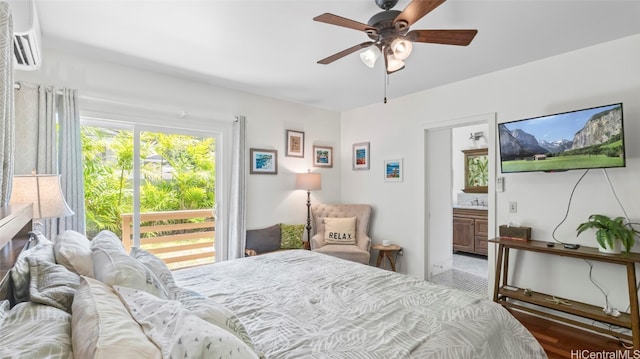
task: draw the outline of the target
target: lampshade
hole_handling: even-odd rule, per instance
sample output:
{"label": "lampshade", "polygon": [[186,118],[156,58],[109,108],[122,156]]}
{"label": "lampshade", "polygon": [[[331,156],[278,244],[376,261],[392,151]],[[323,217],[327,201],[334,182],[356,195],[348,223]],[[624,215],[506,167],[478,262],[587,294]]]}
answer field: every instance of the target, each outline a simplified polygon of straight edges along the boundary
{"label": "lampshade", "polygon": [[405,65],[403,61],[397,58],[392,54],[394,53],[391,53],[386,56],[386,61],[387,73],[392,73],[399,70],[403,69]]}
{"label": "lampshade", "polygon": [[301,189],[309,191],[314,190],[321,190],[321,178],[319,173],[312,173],[300,173],[296,175],[296,189]]}
{"label": "lampshade", "polygon": [[391,49],[396,59],[403,60],[407,58],[411,54],[412,48],[412,42],[402,38],[397,38],[392,41],[391,45]]}
{"label": "lampshade", "polygon": [[73,215],[74,213],[67,204],[62,193],[60,182],[60,175],[15,175],[13,179],[12,191],[10,199],[10,204],[19,203],[33,203],[33,219],[37,219],[56,218]]}
{"label": "lampshade", "polygon": [[376,61],[381,54],[381,53],[380,49],[375,45],[373,45],[368,48],[360,53],[360,57],[361,59],[368,67],[373,68],[375,64]]}

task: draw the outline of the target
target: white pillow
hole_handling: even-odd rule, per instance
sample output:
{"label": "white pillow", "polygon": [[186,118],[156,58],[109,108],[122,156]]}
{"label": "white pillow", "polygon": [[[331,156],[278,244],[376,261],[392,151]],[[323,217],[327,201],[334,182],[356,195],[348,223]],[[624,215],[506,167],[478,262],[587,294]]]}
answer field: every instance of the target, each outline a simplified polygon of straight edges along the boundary
{"label": "white pillow", "polygon": [[257,354],[241,340],[227,330],[205,321],[184,308],[180,302],[172,300],[163,300],[141,291],[119,286],[113,286],[134,319],[141,325],[146,335],[161,349],[164,358],[170,358],[258,358]]}
{"label": "white pillow", "polygon": [[126,254],[119,238],[110,232],[104,231],[94,238],[91,245],[95,279],[111,286],[116,285],[120,285],[132,288],[143,290],[161,298],[169,298],[169,293],[162,283],[152,271],[146,266],[134,258]]}
{"label": "white pillow", "polygon": [[158,347],[146,337],[140,326],[132,317],[113,289],[101,282],[88,277],[82,277],[74,299],[72,307],[73,315],[71,321],[71,328],[74,357],[81,358],[109,359],[114,358],[161,358],[161,353]]}
{"label": "white pillow", "polygon": [[70,230],[66,230],[56,238],[54,245],[54,251],[56,263],[63,265],[66,268],[80,275],[94,277],[93,263],[91,253],[91,243],[83,234]]}
{"label": "white pillow", "polygon": [[356,240],[355,236],[356,232],[356,217],[334,218],[328,218],[324,218],[324,238],[326,243],[333,244],[355,244]]}

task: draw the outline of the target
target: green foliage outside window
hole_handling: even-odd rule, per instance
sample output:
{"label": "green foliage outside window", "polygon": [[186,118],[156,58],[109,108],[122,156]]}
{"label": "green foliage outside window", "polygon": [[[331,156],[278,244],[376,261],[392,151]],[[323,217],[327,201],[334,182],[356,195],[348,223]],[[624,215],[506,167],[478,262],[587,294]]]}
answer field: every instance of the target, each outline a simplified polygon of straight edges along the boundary
{"label": "green foliage outside window", "polygon": [[[140,154],[141,165],[140,174],[140,213],[191,209],[213,208],[215,201],[215,139],[173,134],[142,132]],[[107,229],[121,236],[121,213],[133,213],[133,132],[126,130],[116,130],[84,126],[81,130],[84,168],[87,235],[91,238],[101,230]]]}

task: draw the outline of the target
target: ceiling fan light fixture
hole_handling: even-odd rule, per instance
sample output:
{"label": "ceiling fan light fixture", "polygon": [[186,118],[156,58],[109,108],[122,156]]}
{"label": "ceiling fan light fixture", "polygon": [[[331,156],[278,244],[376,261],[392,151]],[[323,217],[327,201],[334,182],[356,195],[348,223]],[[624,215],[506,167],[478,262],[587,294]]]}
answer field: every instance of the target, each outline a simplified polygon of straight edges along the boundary
{"label": "ceiling fan light fixture", "polygon": [[392,41],[391,45],[391,49],[396,59],[403,60],[408,58],[412,51],[412,42],[402,38],[397,38]]}
{"label": "ceiling fan light fixture", "polygon": [[368,48],[360,53],[360,57],[364,64],[368,66],[369,68],[373,68],[377,59],[378,59],[381,54],[381,53],[380,49],[375,45],[373,45]]}
{"label": "ceiling fan light fixture", "polygon": [[387,62],[386,60],[387,72],[389,74],[395,72],[404,68],[405,64],[401,59],[399,59],[392,54],[388,54],[386,57]]}

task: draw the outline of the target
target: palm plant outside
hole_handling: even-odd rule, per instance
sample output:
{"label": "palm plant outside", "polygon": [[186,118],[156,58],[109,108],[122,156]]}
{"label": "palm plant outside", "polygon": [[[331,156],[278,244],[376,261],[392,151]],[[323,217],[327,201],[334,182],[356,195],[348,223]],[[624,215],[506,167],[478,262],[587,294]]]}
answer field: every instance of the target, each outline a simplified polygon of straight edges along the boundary
{"label": "palm plant outside", "polygon": [[[140,154],[141,166],[140,213],[150,212],[213,208],[215,203],[215,141],[211,138],[202,138],[184,135],[142,132]],[[95,127],[83,126],[81,130],[84,167],[87,235],[90,239],[105,228],[121,236],[121,213],[133,213],[133,132],[126,130],[115,130]]]}

